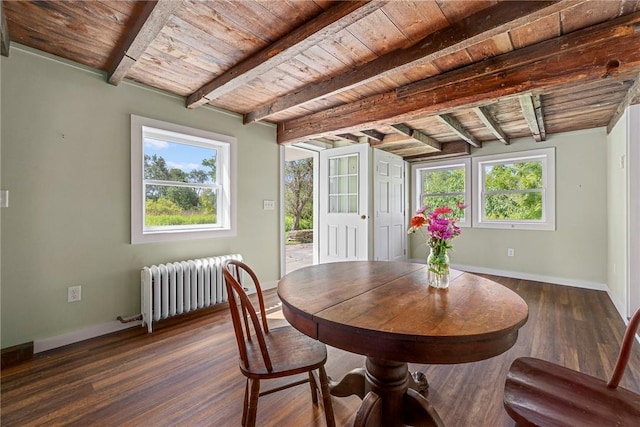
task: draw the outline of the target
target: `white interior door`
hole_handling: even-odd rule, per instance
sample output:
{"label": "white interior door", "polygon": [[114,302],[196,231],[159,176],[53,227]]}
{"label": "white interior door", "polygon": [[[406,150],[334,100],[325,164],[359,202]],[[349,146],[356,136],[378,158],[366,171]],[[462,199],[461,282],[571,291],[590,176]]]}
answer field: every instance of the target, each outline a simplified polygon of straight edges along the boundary
{"label": "white interior door", "polygon": [[321,151],[319,165],[319,210],[318,239],[319,263],[353,260],[368,260],[369,177],[369,144],[357,144],[350,146]]}
{"label": "white interior door", "polygon": [[405,210],[406,185],[405,174],[405,163],[401,157],[374,148],[373,161],[373,192],[374,214],[373,220],[374,236],[374,260],[395,261],[406,260],[406,242],[407,230]]}

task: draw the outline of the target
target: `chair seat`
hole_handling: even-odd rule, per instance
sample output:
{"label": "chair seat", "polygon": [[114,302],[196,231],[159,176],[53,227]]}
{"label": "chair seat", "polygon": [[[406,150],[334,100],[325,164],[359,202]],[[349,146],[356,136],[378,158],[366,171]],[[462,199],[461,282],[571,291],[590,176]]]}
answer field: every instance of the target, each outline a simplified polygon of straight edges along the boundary
{"label": "chair seat", "polygon": [[523,357],[515,360],[509,371],[505,385],[504,405],[509,415],[521,426],[579,426],[583,427],[594,426],[631,426],[636,427],[640,425],[640,395],[623,388],[609,388],[606,381],[539,359]]}
{"label": "chair seat", "polygon": [[273,363],[273,369],[270,373],[264,366],[261,350],[256,339],[247,343],[248,368],[246,368],[240,362],[240,368],[245,376],[253,378],[267,379],[307,372],[312,369],[317,369],[325,364],[327,357],[326,346],[322,343],[307,336],[290,326],[286,326],[270,330],[268,334],[264,335],[266,344]]}

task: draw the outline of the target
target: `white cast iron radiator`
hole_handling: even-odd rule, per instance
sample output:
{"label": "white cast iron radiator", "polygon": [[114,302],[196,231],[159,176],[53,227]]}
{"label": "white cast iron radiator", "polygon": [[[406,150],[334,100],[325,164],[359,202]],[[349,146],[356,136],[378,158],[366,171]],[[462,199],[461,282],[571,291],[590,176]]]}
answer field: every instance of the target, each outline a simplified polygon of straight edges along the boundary
{"label": "white cast iron radiator", "polygon": [[227,301],[227,294],[223,278],[222,267],[225,260],[230,259],[242,260],[242,256],[238,254],[228,255],[189,260],[156,265],[142,268],[141,275],[141,287],[142,323],[147,325],[148,332],[152,332],[152,322],[203,308]]}

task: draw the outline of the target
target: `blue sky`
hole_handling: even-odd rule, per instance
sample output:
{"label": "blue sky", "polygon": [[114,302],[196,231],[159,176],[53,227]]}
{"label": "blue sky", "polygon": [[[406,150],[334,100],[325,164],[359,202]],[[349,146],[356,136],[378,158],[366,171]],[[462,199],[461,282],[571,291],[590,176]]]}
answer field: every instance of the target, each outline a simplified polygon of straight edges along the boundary
{"label": "blue sky", "polygon": [[194,169],[209,170],[201,166],[203,159],[215,156],[215,149],[210,149],[184,144],[180,144],[156,139],[144,138],[144,154],[151,156],[155,154],[164,158],[169,169],[176,168],[180,169],[187,173]]}

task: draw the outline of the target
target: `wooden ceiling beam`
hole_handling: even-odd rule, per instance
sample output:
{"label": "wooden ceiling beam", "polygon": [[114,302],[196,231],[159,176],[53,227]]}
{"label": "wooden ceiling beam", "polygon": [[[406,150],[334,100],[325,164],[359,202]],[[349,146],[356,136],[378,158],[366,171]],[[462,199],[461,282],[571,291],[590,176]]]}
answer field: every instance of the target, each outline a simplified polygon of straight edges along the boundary
{"label": "wooden ceiling beam", "polygon": [[275,42],[259,51],[226,71],[197,90],[187,98],[186,104],[187,108],[196,108],[220,96],[230,92],[262,75],[322,41],[330,39],[343,29],[375,11],[384,5],[386,1],[371,1],[355,1],[339,2],[312,20],[297,28]]}
{"label": "wooden ceiling beam", "polygon": [[463,141],[456,141],[442,144],[442,150],[439,152],[406,156],[403,159],[410,162],[415,162],[446,158],[455,157],[466,155],[470,155],[471,153],[470,145]]}
{"label": "wooden ceiling beam", "polygon": [[127,73],[144,53],[148,47],[155,39],[166,24],[177,8],[181,7],[182,1],[170,0],[159,0],[144,2],[144,8],[139,18],[132,27],[122,47],[117,53],[112,65],[108,73],[108,82],[114,85],[118,85],[125,78]]}
{"label": "wooden ceiling beam", "polygon": [[[486,104],[487,99],[497,99],[551,87],[561,84],[592,81],[614,75],[623,76],[640,71],[640,33],[636,29],[640,22],[640,11],[616,19],[501,55],[380,94],[278,124],[278,143],[288,143],[323,134],[350,132],[364,128],[375,128],[426,116],[440,114],[462,106],[472,107]],[[611,64],[617,65],[613,70]]]}
{"label": "wooden ceiling beam", "polygon": [[377,141],[381,141],[385,138],[385,134],[374,129],[368,129],[370,130],[365,130],[359,131],[362,133],[366,135],[372,140]]}
{"label": "wooden ceiling beam", "polygon": [[614,113],[608,123],[607,128],[608,135],[612,130],[618,121],[622,116],[626,108],[631,105],[640,102],[640,74],[638,74],[635,79],[632,85],[623,99],[617,107]]}
{"label": "wooden ceiling beam", "polygon": [[10,38],[6,18],[4,12],[4,7],[3,0],[0,0],[0,54],[8,58],[10,49]]}
{"label": "wooden ceiling beam", "polygon": [[520,1],[517,8],[508,2],[501,3],[472,15],[453,25],[430,34],[409,48],[396,50],[333,78],[306,86],[280,98],[275,101],[245,115],[244,120],[245,124],[261,120],[304,103],[335,94],[369,82],[386,75],[415,67],[464,49],[503,33],[553,14],[586,0],[563,0],[561,1]]}
{"label": "wooden ceiling beam", "polygon": [[345,134],[341,134],[335,135],[343,139],[353,143],[359,143],[359,137],[355,135],[349,133]]}
{"label": "wooden ceiling beam", "polygon": [[535,141],[540,142],[546,140],[546,133],[545,129],[540,96],[536,95],[525,94],[519,96],[519,100],[524,117],[531,131]]}
{"label": "wooden ceiling beam", "polygon": [[390,126],[402,134],[407,136],[412,139],[437,151],[441,151],[442,147],[439,142],[429,136],[425,133],[417,129],[414,129],[402,123]]}
{"label": "wooden ceiling beam", "polygon": [[478,117],[483,123],[494,135],[499,140],[506,145],[510,145],[510,139],[502,129],[493,116],[487,108],[483,106],[473,107],[473,110]]}
{"label": "wooden ceiling beam", "polygon": [[482,146],[482,143],[476,138],[467,130],[464,127],[459,121],[452,116],[448,114],[443,114],[436,117],[444,124],[448,126],[451,130],[468,143],[473,146],[479,148]]}
{"label": "wooden ceiling beam", "polygon": [[376,143],[372,143],[372,146],[388,145],[402,143],[417,143],[434,151],[441,151],[441,143],[419,130],[414,129],[405,124],[395,124],[391,126],[398,134],[389,134],[384,137],[382,141]]}

